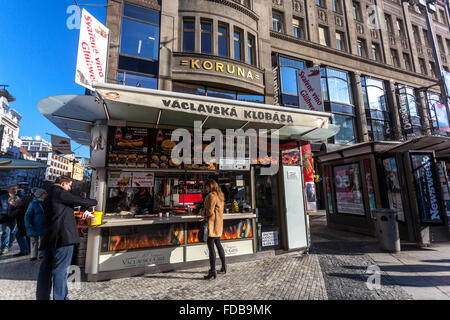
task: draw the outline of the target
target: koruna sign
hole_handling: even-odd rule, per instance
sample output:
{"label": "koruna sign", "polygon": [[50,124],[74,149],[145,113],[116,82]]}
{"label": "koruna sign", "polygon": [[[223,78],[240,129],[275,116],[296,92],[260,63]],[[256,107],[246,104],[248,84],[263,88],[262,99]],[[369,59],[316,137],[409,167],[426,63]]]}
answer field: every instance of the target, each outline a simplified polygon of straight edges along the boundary
{"label": "koruna sign", "polygon": [[324,111],[324,107],[322,95],[321,82],[321,76],[320,67],[313,67],[303,70],[297,71],[297,83],[299,99],[299,104],[300,108],[313,111]]}
{"label": "koruna sign", "polygon": [[88,12],[84,8],[82,11],[82,19],[80,29],[77,64],[76,69],[75,82],[91,90],[94,90],[92,86],[93,82],[106,82],[106,69],[108,49],[108,43],[109,29],[108,29]]}

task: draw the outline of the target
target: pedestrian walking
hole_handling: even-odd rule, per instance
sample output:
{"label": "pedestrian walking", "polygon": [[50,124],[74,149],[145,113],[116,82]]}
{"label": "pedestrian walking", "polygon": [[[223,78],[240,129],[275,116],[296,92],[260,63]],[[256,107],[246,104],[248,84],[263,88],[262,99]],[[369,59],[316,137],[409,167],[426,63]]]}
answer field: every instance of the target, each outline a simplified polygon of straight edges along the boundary
{"label": "pedestrian walking", "polygon": [[17,229],[16,236],[16,240],[21,251],[13,256],[17,257],[24,256],[30,254],[30,240],[27,234],[25,224],[25,215],[28,208],[34,197],[33,192],[38,188],[34,188],[29,192],[22,188],[22,195],[20,198],[20,202],[18,206],[14,208],[11,216],[16,220]]}
{"label": "pedestrian walking", "polygon": [[36,296],[37,300],[50,300],[50,292],[53,287],[53,300],[68,300],[67,271],[71,263],[74,247],[74,245],[80,242],[77,229],[77,225],[74,213],[74,207],[79,206],[89,207],[97,205],[97,200],[85,199],[71,193],[72,179],[65,176],[61,176],[56,179],[55,183],[50,189],[43,203],[43,209],[47,218],[47,229],[42,239],[40,249],[44,251],[44,257],[41,264],[38,277]]}
{"label": "pedestrian walking", "polygon": [[8,193],[1,196],[0,199],[0,207],[2,218],[3,223],[1,228],[2,232],[0,248],[0,255],[7,253],[11,248],[16,237],[17,229],[16,220],[12,216],[14,209],[20,204],[20,200],[17,195],[18,189],[16,185],[12,185],[7,188]]}
{"label": "pedestrian walking", "polygon": [[220,273],[226,273],[225,253],[220,241],[220,238],[223,232],[223,222],[224,200],[224,195],[216,180],[210,179],[205,186],[207,195],[204,202],[204,209],[202,209],[202,214],[206,219],[208,223],[208,237],[207,244],[209,252],[210,268],[209,272],[204,278],[206,281],[212,278],[216,278],[216,254],[214,248],[214,244],[218,251],[222,266]]}
{"label": "pedestrian walking", "polygon": [[30,237],[30,260],[33,261],[43,257],[42,251],[39,251],[39,245],[46,230],[46,218],[43,207],[43,202],[47,196],[47,192],[43,189],[38,189],[34,191],[34,198],[28,207],[25,216],[25,225],[28,237]]}

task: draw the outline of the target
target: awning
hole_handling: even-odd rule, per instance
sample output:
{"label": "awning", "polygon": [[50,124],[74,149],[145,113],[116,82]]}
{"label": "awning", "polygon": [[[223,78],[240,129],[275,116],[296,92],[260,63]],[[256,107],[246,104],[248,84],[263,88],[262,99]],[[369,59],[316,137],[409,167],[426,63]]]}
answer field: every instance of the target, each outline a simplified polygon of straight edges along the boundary
{"label": "awning", "polygon": [[41,168],[45,169],[48,165],[39,162],[28,160],[16,159],[0,158],[0,170],[6,170],[27,169],[37,169]]}
{"label": "awning", "polygon": [[398,145],[388,149],[383,152],[386,153],[399,152],[412,151],[434,151],[436,156],[441,157],[446,156],[450,156],[450,137],[434,136],[421,136],[402,143]]}
{"label": "awning", "polygon": [[280,137],[285,138],[299,139],[311,141],[325,140],[338,132],[339,127],[329,124],[330,113],[312,111],[255,103],[166,91],[111,84],[100,83],[94,84],[96,96],[82,96],[70,95],[49,97],[40,101],[38,105],[40,112],[65,133],[78,143],[86,145],[90,144],[90,130],[97,120],[105,120],[111,123],[126,123],[126,125],[138,125],[143,122],[148,125],[192,128],[195,120],[201,122],[203,128],[232,129],[280,129]]}
{"label": "awning", "polygon": [[360,143],[350,146],[339,149],[335,151],[330,152],[318,155],[316,158],[321,162],[325,162],[347,158],[353,157],[375,153],[380,153],[391,148],[400,144],[399,142],[390,142],[384,141],[382,142],[364,142]]}

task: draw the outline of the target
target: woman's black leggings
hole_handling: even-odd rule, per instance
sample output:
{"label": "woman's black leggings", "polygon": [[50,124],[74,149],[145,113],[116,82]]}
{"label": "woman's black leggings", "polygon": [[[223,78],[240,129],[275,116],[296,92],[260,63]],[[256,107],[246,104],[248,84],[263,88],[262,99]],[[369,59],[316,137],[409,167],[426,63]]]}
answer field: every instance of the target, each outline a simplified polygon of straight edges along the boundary
{"label": "woman's black leggings", "polygon": [[214,248],[214,244],[216,245],[222,265],[223,266],[225,266],[225,255],[224,250],[221,244],[220,239],[219,237],[208,237],[207,244],[209,250],[210,270],[215,272],[216,268],[216,254]]}

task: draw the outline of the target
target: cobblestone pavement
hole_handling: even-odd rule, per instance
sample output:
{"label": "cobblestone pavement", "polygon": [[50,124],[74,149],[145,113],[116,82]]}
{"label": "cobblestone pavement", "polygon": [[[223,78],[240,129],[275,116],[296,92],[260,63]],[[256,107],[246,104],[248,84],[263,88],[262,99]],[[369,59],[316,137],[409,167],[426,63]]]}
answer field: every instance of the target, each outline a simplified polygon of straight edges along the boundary
{"label": "cobblestone pavement", "polygon": [[[311,216],[312,246],[309,255],[302,255],[298,252],[286,253],[268,258],[229,264],[227,275],[218,275],[217,279],[208,281],[203,280],[207,267],[152,274],[100,282],[81,282],[78,287],[70,287],[70,298],[74,300],[112,300],[116,299],[133,300],[141,299],[152,300],[188,300],[192,299],[205,300],[313,300],[404,300],[434,297],[445,297],[442,292],[450,295],[446,263],[450,266],[450,260],[441,258],[446,249],[426,251],[423,255],[416,249],[409,249],[393,255],[380,252],[376,238],[333,230],[326,227],[325,216]],[[13,258],[13,252],[0,257],[0,300],[11,299],[34,299],[39,262],[30,262],[28,257]],[[380,266],[381,278],[381,288],[370,290],[367,285],[367,281],[372,274],[367,273],[367,267],[376,265]],[[405,280],[406,271],[418,271],[422,271]],[[431,271],[436,275],[432,280],[424,280]],[[421,288],[415,288],[409,282],[418,283]],[[429,263],[424,270],[423,263]],[[448,281],[443,283],[444,277]]]}
{"label": "cobblestone pavement", "polygon": [[[271,258],[230,264],[226,275],[218,275],[217,279],[208,281],[203,280],[207,268],[196,268],[165,273],[149,274],[143,276],[111,280],[104,282],[82,282],[78,288],[71,288],[69,292],[70,299],[77,300],[92,299],[97,300],[120,299],[127,299],[170,300],[174,299],[251,300],[322,300],[327,299],[324,282],[316,255],[301,255],[297,253],[290,253],[276,256]],[[10,254],[0,257],[0,299],[34,299],[39,262],[31,262],[26,258],[12,258]]]}

